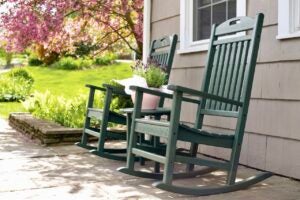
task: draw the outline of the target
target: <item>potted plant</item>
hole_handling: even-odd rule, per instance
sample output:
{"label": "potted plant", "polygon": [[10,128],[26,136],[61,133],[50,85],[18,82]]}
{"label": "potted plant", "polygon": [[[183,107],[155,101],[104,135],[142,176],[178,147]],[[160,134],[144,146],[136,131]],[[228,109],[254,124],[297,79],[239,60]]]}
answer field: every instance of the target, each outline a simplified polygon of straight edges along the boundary
{"label": "potted plant", "polygon": [[[148,60],[147,64],[143,64],[139,59],[132,68],[133,69],[133,73],[136,75],[136,79],[140,78],[140,77],[144,79],[146,83],[147,84],[143,86],[152,89],[156,89],[160,90],[163,85],[166,84],[167,80],[167,74],[164,66],[162,66],[155,61],[153,60]],[[143,97],[142,108],[143,109],[153,109],[157,108],[160,98],[161,97],[149,94],[145,93]],[[131,92],[131,96],[134,103],[135,97],[135,92]]]}

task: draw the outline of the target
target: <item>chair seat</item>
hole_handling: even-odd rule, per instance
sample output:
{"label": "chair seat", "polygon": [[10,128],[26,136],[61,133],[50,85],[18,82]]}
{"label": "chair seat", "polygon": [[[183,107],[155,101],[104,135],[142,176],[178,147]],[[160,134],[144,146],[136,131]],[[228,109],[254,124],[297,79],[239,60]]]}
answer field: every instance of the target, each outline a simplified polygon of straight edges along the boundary
{"label": "chair seat", "polygon": [[126,126],[122,126],[124,127],[108,127],[107,130],[111,132],[120,133],[124,133],[124,135],[127,131]]}
{"label": "chair seat", "polygon": [[[111,122],[119,124],[126,125],[126,116],[122,114],[113,111],[109,111],[109,114],[108,121]],[[97,119],[98,120],[102,120],[103,115],[103,111],[102,109],[94,108],[88,108],[88,112],[87,116],[89,117],[93,117]]]}
{"label": "chair seat", "polygon": [[[142,109],[141,111],[141,115],[166,115],[171,113],[171,109],[169,108],[158,108],[154,109]],[[135,108],[124,108],[126,109],[121,109],[121,112],[128,113],[133,113],[133,109]]]}
{"label": "chair seat", "polygon": [[179,127],[179,130],[178,139],[183,141],[194,142],[194,143],[210,145],[227,148],[231,148],[233,144],[234,136],[229,134],[221,133],[210,132],[193,128],[181,123]]}

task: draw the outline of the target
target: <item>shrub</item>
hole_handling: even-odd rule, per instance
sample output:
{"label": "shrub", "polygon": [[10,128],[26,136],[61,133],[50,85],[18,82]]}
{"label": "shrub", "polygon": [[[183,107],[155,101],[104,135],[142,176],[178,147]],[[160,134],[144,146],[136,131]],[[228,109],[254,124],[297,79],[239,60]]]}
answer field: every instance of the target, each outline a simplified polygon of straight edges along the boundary
{"label": "shrub", "polygon": [[50,92],[41,93],[35,92],[33,97],[27,99],[23,104],[26,110],[27,110],[31,113],[38,118],[43,119],[50,120],[58,123],[64,126],[71,127],[82,127],[83,125],[87,98],[85,96],[81,96],[71,99],[67,99],[63,97],[51,95]]}
{"label": "shrub", "polygon": [[109,65],[114,63],[114,62],[117,58],[117,56],[115,54],[111,53],[106,53],[108,54],[104,54],[103,56],[96,57],[94,60],[94,64],[99,65]]}
{"label": "shrub", "polygon": [[25,70],[20,68],[16,68],[7,73],[0,76],[0,102],[7,101],[18,101],[25,100],[26,97],[29,96],[34,80],[30,74]]}
{"label": "shrub", "polygon": [[93,61],[91,59],[85,58],[79,58],[67,57],[63,57],[58,61],[51,65],[53,67],[58,69],[71,70],[79,70],[84,69],[91,68],[93,64]]}
{"label": "shrub", "polygon": [[[123,108],[128,108],[133,107],[133,104],[130,96],[125,96],[121,95],[113,94],[113,99],[111,105],[110,104],[110,109],[116,112],[120,112],[118,111]],[[123,90],[125,89],[125,87],[119,84],[114,81],[110,81],[109,84],[119,88]]]}
{"label": "shrub", "polygon": [[[35,92],[32,96],[22,103],[26,110],[31,113],[36,117],[42,119],[50,120],[58,123],[64,126],[70,127],[77,128],[83,127],[84,119],[86,112],[86,105],[88,98],[86,95],[81,95],[77,97],[71,99],[67,99],[63,97],[53,95],[48,91],[44,93]],[[130,97],[126,97],[117,95],[113,95],[113,100],[111,105],[111,109],[118,112],[120,108],[132,107],[132,103]],[[104,93],[96,93],[94,103],[94,107],[99,108],[103,108],[104,100]],[[92,125],[99,128],[99,122],[92,120]],[[114,126],[114,123],[109,123],[109,126]]]}
{"label": "shrub", "polygon": [[29,74],[29,72],[24,69],[20,68],[15,68],[13,69],[7,73],[7,76],[11,78],[24,79],[28,81],[33,83],[34,81],[33,77]]}
{"label": "shrub", "polygon": [[28,65],[31,66],[39,66],[43,64],[43,61],[42,61],[35,56],[30,56],[28,60]]}
{"label": "shrub", "polygon": [[75,49],[74,56],[79,56],[79,57],[91,55],[90,54],[97,49],[97,45],[93,44],[90,42],[86,42],[80,41],[82,42],[76,42],[74,45]]}

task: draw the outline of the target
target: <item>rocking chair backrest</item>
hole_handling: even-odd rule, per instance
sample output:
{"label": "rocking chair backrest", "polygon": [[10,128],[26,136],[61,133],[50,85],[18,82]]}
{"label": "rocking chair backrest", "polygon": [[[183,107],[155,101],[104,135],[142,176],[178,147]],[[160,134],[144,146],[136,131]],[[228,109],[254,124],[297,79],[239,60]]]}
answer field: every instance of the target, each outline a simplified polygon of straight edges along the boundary
{"label": "rocking chair backrest", "polygon": [[[238,117],[241,110],[241,107],[245,107],[243,112],[247,112],[251,91],[259,45],[262,28],[263,18],[263,14],[258,14],[255,19],[247,17],[239,17],[228,20],[216,27],[214,26],[212,30],[211,38],[209,47],[208,58],[206,65],[206,74],[202,86],[202,90],[205,92],[223,97],[232,100],[238,101],[244,104],[240,107],[228,103],[224,103],[212,100],[204,100],[198,110],[198,114],[203,115],[203,114],[223,116]],[[248,35],[244,33],[251,31]],[[227,36],[235,34],[235,36]]]}
{"label": "rocking chair backrest", "polygon": [[167,81],[169,78],[169,76],[171,69],[176,48],[178,37],[175,33],[174,35],[162,37],[161,39],[153,40],[151,44],[149,57],[151,60],[155,60],[157,63],[161,65],[161,67],[165,68],[167,75]]}

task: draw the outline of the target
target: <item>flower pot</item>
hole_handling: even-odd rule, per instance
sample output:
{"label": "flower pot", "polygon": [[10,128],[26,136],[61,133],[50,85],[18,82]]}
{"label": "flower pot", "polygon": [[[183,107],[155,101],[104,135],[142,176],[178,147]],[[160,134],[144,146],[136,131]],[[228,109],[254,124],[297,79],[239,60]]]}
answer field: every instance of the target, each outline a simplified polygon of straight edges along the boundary
{"label": "flower pot", "polygon": [[[153,95],[145,93],[143,94],[142,109],[155,109],[159,106],[158,105],[160,98],[161,97]],[[134,104],[135,102],[135,91],[133,91],[131,95],[131,97]],[[157,89],[156,87],[155,89]]]}

